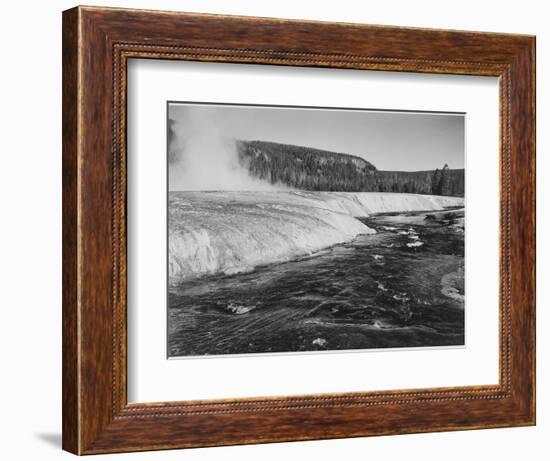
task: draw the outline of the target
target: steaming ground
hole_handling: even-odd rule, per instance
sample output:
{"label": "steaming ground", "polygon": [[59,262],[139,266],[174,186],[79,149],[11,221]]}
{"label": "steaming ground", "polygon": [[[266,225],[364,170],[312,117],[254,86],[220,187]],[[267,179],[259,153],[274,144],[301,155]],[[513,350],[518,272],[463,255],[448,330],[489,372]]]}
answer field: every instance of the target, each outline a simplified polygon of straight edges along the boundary
{"label": "steaming ground", "polygon": [[170,110],[178,109],[178,118],[170,119],[169,126],[169,167],[169,191],[197,191],[220,190],[240,191],[245,190],[258,190],[263,191],[289,189],[281,185],[276,186],[253,177],[249,173],[247,167],[239,162],[235,139],[231,134],[224,132],[220,111],[209,107],[196,106],[191,109],[176,106]]}
{"label": "steaming ground", "polygon": [[233,133],[225,132],[223,114],[211,106],[169,106],[168,300],[168,353],[170,357],[230,354],[464,345],[464,218],[462,198],[408,194],[295,191],[251,177],[245,165],[240,164]]}

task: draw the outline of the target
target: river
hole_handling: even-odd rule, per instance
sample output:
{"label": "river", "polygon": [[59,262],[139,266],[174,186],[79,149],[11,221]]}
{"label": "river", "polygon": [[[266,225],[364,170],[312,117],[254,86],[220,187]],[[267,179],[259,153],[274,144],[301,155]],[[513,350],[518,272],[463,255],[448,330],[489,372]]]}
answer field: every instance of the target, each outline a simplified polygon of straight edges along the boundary
{"label": "river", "polygon": [[381,213],[357,219],[377,233],[357,235],[354,239],[290,261],[261,265],[247,272],[207,274],[169,286],[168,301],[168,353],[169,357],[233,354],[297,352],[412,347],[455,346],[464,345],[464,226],[463,209],[454,208],[443,212],[425,211],[398,213]]}

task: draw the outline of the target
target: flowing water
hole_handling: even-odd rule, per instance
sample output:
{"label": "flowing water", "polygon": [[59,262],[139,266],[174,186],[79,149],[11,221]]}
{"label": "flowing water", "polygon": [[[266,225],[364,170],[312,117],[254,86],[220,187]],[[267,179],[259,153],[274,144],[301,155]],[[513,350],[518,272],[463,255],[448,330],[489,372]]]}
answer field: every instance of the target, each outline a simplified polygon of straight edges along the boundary
{"label": "flowing water", "polygon": [[[195,240],[202,242],[190,255],[205,261],[194,265],[195,276],[172,278],[169,283],[168,310],[168,352],[170,357],[233,354],[463,345],[464,341],[464,226],[463,210],[458,209],[441,212],[431,210],[371,214],[348,221],[338,209],[338,218],[343,222],[330,236],[340,242],[319,250],[313,247],[299,257],[295,251],[285,260],[251,266],[248,262],[235,271],[243,257],[234,252],[215,253],[212,235],[197,239],[198,228],[192,231]],[[204,197],[178,193],[170,197],[170,245],[174,246],[181,211],[186,209],[205,216]],[[255,219],[263,219],[264,214],[256,215],[256,206],[273,212],[266,200],[238,200],[234,198],[218,209],[222,221],[236,215],[231,203],[247,213],[248,227],[254,228]],[[286,220],[294,220],[293,233],[306,225],[297,216],[301,212],[287,204],[276,207]],[[306,223],[320,229],[324,226],[324,211],[317,211],[313,221]],[[171,247],[171,273],[186,273],[174,255]],[[220,196],[208,198],[208,208],[220,202]],[[266,235],[268,248],[274,235]],[[223,265],[230,270],[219,271]]]}

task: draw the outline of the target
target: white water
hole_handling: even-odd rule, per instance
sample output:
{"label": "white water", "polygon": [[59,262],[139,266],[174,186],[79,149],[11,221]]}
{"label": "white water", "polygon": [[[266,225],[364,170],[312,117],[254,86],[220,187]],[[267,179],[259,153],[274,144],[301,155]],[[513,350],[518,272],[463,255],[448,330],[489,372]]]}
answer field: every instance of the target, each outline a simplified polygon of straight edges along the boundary
{"label": "white water", "polygon": [[360,234],[369,234],[375,231],[353,217],[366,217],[374,213],[440,210],[447,206],[463,206],[463,198],[391,193],[360,193],[293,191],[270,192],[266,191],[242,192],[225,192],[170,192],[169,197],[169,282],[172,287],[185,280],[204,274],[224,273],[229,274],[248,271],[259,265],[286,261],[313,253],[336,244],[350,241]]}

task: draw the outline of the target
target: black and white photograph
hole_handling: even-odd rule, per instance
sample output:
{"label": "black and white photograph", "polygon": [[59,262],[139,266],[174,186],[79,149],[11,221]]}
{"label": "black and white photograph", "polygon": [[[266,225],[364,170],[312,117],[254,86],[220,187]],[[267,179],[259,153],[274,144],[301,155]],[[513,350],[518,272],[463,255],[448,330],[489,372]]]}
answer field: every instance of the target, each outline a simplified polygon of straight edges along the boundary
{"label": "black and white photograph", "polygon": [[2,460],[68,461],[70,456],[96,456],[90,461],[340,461],[362,458],[415,461],[531,461],[550,459],[550,159],[550,63],[550,30],[547,3],[533,0],[444,3],[431,0],[304,2],[293,0],[85,0],[4,2],[0,30],[4,54],[0,184],[2,231],[0,248],[2,325]]}
{"label": "black and white photograph", "polygon": [[304,353],[402,348],[465,346],[465,114],[342,108],[230,104],[171,101],[167,102],[167,294],[168,358],[252,354]]}

